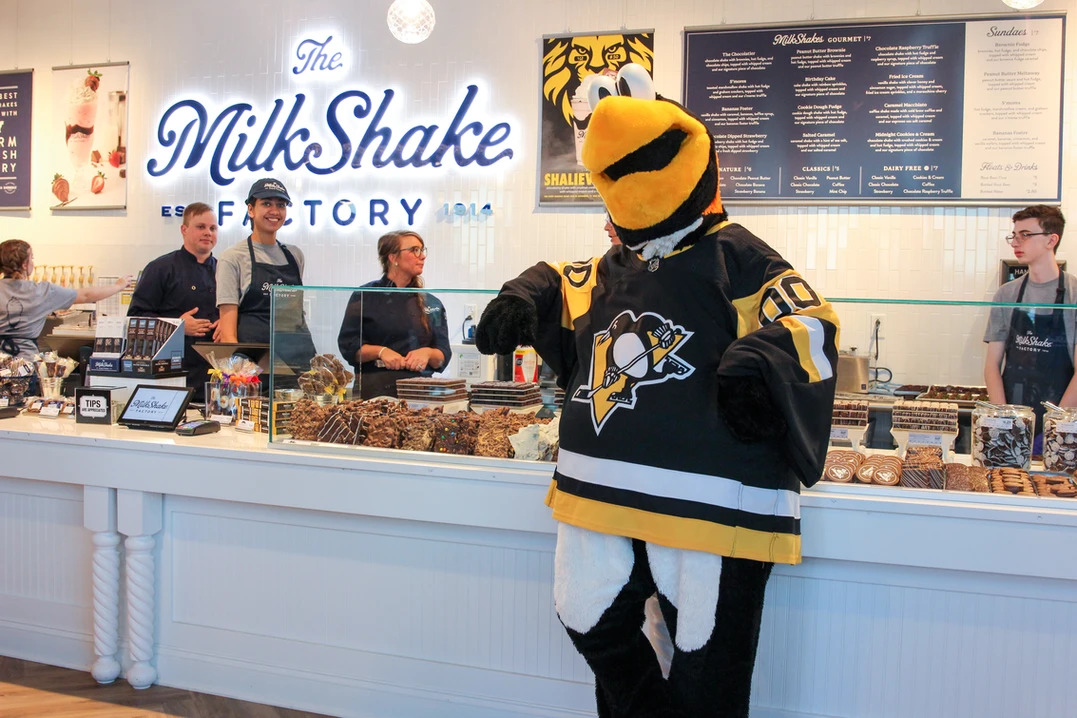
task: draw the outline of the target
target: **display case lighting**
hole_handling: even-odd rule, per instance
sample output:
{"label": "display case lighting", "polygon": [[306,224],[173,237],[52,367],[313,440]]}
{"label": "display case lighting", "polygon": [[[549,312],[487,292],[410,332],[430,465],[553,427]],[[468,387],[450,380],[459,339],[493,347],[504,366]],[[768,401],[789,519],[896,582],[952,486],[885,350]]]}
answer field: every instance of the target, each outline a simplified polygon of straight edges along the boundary
{"label": "display case lighting", "polygon": [[1041,4],[1044,0],[1002,0],[1006,5],[1017,10],[1025,10],[1033,8]]}
{"label": "display case lighting", "polygon": [[416,44],[428,39],[435,25],[435,14],[433,8],[427,0],[395,0],[389,8],[387,16],[387,23],[391,33],[397,40],[409,44]]}

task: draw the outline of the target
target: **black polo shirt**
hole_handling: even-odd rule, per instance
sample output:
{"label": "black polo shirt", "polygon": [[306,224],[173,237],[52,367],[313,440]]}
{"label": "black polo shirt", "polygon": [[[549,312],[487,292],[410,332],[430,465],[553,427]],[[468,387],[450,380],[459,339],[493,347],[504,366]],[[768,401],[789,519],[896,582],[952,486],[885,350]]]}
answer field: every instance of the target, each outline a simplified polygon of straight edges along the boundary
{"label": "black polo shirt", "polygon": [[[194,318],[216,321],[219,317],[216,301],[216,282],[215,275],[217,260],[212,255],[200,264],[194,255],[182,247],[151,261],[144,269],[132,296],[127,315],[136,316],[177,318],[195,307],[199,309]],[[206,370],[208,366],[192,348],[191,344],[201,341],[212,341],[212,332],[203,337],[185,337],[184,369],[190,373],[189,386],[199,386],[206,381]]]}

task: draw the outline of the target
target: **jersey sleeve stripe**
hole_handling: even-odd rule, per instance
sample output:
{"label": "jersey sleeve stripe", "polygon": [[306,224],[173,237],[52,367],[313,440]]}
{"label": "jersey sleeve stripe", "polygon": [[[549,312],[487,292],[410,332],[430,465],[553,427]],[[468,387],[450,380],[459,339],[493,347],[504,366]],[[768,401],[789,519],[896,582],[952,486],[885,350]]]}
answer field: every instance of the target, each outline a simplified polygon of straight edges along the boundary
{"label": "jersey sleeve stripe", "polygon": [[813,317],[801,315],[787,315],[780,320],[789,331],[792,336],[797,355],[801,366],[809,376],[809,382],[815,382],[831,378],[834,374],[834,369],[824,351],[825,339],[825,330],[821,321]]}

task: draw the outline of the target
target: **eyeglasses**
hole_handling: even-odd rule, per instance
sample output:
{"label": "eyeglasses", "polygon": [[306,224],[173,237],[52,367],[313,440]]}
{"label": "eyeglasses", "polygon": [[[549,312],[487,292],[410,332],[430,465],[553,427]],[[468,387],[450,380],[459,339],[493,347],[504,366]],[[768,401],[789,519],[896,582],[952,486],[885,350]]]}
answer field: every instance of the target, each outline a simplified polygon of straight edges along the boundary
{"label": "eyeglasses", "polygon": [[1032,236],[1048,236],[1054,233],[1046,232],[1021,232],[1019,233],[1012,233],[1005,236],[1005,241],[1012,246],[1017,243],[1022,243]]}
{"label": "eyeglasses", "polygon": [[397,253],[408,252],[412,253],[415,257],[422,258],[427,256],[428,252],[427,248],[424,246],[413,246],[415,247],[400,248]]}

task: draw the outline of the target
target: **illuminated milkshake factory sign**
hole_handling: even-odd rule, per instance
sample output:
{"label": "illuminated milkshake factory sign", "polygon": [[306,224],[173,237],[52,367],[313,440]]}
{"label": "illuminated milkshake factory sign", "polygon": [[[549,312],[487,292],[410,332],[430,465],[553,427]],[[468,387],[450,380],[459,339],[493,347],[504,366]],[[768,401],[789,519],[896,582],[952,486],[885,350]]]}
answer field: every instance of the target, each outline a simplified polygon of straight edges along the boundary
{"label": "illuminated milkshake factory sign", "polygon": [[[303,92],[275,99],[269,107],[257,108],[251,103],[237,102],[221,108],[210,107],[196,99],[180,99],[165,110],[159,119],[146,168],[151,177],[164,177],[175,171],[205,171],[216,185],[228,188],[242,173],[288,177],[282,172],[304,172],[317,176],[397,168],[487,167],[514,157],[509,141],[513,129],[508,122],[477,118],[473,106],[481,91],[474,83],[465,88],[452,115],[438,121],[408,126],[392,125],[395,90],[344,89],[326,101],[324,113],[312,126],[303,121],[303,107],[318,105]],[[322,200],[311,200],[309,218],[311,225],[324,221],[345,225],[358,221],[388,225],[387,213],[395,209],[410,226],[421,199],[416,197],[381,197],[369,200],[369,212],[359,210],[350,198],[326,202],[332,209],[318,213]],[[343,52],[334,48],[332,35],[323,40],[303,39],[297,45],[288,75],[296,79],[341,72],[345,66]],[[219,220],[223,224],[234,202],[222,202]],[[174,208],[164,205],[161,213],[168,216]]]}

